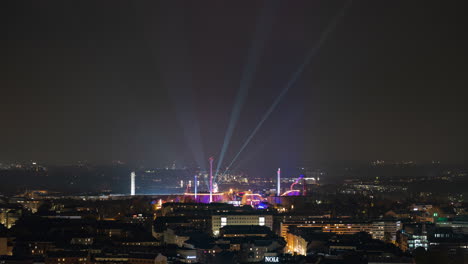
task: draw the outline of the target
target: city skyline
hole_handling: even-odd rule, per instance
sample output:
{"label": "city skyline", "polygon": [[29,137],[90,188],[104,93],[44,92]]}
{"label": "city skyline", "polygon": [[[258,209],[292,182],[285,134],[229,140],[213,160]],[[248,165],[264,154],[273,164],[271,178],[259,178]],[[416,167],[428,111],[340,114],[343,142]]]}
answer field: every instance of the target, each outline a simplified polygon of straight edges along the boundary
{"label": "city skyline", "polygon": [[467,78],[468,40],[464,26],[468,21],[462,2],[344,0],[158,1],[34,1],[6,1],[0,10],[0,109],[0,264],[233,264],[272,263],[295,264],[419,264],[468,263],[468,107]]}

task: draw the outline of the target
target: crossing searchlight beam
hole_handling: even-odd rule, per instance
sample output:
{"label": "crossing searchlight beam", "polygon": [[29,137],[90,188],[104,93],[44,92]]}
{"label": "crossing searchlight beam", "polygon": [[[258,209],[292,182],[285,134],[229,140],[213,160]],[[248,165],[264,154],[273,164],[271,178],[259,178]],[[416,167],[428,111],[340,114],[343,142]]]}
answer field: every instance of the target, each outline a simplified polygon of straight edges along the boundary
{"label": "crossing searchlight beam", "polygon": [[282,99],[293,85],[294,85],[310,62],[311,62],[312,58],[316,56],[319,51],[328,38],[344,15],[346,10],[348,9],[352,2],[351,0],[348,0],[345,4],[332,19],[331,21],[322,33],[316,45],[311,48],[308,52],[303,62],[297,70],[293,74],[291,78],[278,96],[273,103],[268,109],[265,114],[244,143],[239,151],[235,156],[228,166],[224,173],[232,166],[239,156],[247,146],[257,132],[275,109]]}

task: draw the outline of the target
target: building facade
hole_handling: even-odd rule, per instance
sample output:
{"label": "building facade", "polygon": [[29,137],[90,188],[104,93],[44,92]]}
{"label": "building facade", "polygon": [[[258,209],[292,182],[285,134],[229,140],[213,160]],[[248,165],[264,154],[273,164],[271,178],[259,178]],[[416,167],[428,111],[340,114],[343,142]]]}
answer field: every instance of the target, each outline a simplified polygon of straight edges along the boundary
{"label": "building facade", "polygon": [[251,225],[266,226],[272,229],[273,227],[273,216],[266,214],[213,214],[212,217],[212,234],[217,237],[220,233],[220,229],[225,226],[230,225]]}

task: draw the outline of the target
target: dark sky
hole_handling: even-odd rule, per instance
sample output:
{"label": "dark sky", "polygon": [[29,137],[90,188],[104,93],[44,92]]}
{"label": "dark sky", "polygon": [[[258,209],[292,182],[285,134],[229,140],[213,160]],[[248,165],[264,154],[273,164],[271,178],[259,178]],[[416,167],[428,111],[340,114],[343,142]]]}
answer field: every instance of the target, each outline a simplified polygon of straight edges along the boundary
{"label": "dark sky", "polygon": [[[195,160],[189,144],[202,146],[205,161],[209,155],[219,156],[229,117],[258,21],[265,4],[261,1],[7,1],[1,7],[0,88],[0,160],[35,160],[58,163],[86,160],[98,162],[121,160],[152,165],[165,164],[173,160],[188,164]],[[468,145],[468,111],[466,91],[468,74],[466,20],[462,1],[361,1],[355,0],[320,50],[239,158],[238,166],[245,168],[265,168],[346,160],[364,161],[377,159],[457,162],[466,161]],[[266,34],[265,45],[260,54],[255,76],[226,156],[225,163],[229,162],[304,59],[307,52],[318,40],[322,32],[345,1],[305,1],[283,1],[271,21],[272,34]],[[200,138],[194,129],[200,126]]]}

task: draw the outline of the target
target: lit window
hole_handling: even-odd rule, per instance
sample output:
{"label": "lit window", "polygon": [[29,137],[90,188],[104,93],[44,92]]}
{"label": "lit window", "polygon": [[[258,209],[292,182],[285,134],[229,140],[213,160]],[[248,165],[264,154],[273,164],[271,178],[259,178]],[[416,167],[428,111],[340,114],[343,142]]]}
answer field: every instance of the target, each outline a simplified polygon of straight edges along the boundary
{"label": "lit window", "polygon": [[260,226],[264,226],[265,224],[265,217],[259,217],[259,224]]}

